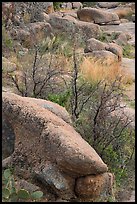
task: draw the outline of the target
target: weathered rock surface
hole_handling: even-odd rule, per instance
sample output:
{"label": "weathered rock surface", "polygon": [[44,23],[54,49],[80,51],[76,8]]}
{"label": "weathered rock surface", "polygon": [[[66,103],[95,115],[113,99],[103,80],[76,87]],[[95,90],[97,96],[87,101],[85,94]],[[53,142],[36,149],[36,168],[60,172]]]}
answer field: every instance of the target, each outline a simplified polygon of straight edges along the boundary
{"label": "weathered rock surface", "polygon": [[[22,152],[20,148],[20,151],[24,154],[26,149],[29,156],[29,152],[33,155],[41,156],[41,160],[45,161],[49,159],[53,162],[57,163],[58,166],[65,171],[74,174],[84,175],[93,173],[95,174],[102,173],[107,171],[107,167],[91,146],[83,140],[79,134],[75,132],[73,128],[60,118],[55,115],[49,111],[28,100],[22,97],[15,94],[7,93],[3,93],[3,111],[4,115],[8,117],[8,119],[13,127],[16,136],[15,143],[15,150],[19,148],[19,143],[22,147]],[[39,139],[41,148],[37,148],[38,143]],[[37,167],[38,161],[36,161],[35,167]],[[84,166],[81,166],[84,160]],[[56,151],[56,155],[52,154]],[[41,152],[44,151],[45,155]],[[21,140],[23,136],[23,141]],[[44,145],[46,148],[45,150]]]}
{"label": "weathered rock surface", "polygon": [[108,8],[109,9],[110,8],[114,8],[118,6],[119,4],[119,2],[97,2],[97,6],[99,6],[101,8]]}
{"label": "weathered rock surface", "polygon": [[52,28],[50,24],[46,22],[47,20],[48,22],[48,18],[47,18],[45,22],[41,22],[29,23],[22,29],[23,28],[18,28],[12,29],[10,33],[11,33],[11,35],[14,40],[18,40],[19,42],[23,44],[24,47],[28,47],[32,46],[35,42],[35,37],[36,39],[39,38],[37,39],[41,38],[39,36],[47,37],[52,35]]}
{"label": "weathered rock surface", "polygon": [[124,18],[128,18],[130,14],[131,16],[133,14],[133,10],[129,7],[119,7],[112,9],[108,9],[108,12],[112,13],[112,12],[116,14],[117,16],[118,14],[119,19]]}
{"label": "weathered rock surface", "polygon": [[[52,28],[50,24],[46,22],[38,22],[34,23],[31,23],[27,25],[32,36],[32,34],[36,34],[35,35],[41,32],[42,30],[45,34],[45,36],[49,36],[51,34],[52,30]],[[48,22],[48,17],[47,20]]]}
{"label": "weathered rock surface", "polygon": [[31,36],[30,32],[28,30],[20,28],[14,28],[16,29],[12,29],[10,33],[11,35],[14,40],[18,40],[21,44],[23,44],[24,47],[24,44],[27,44],[27,46],[31,46],[32,45]]}
{"label": "weathered rock surface", "polygon": [[42,12],[41,15],[41,21],[43,21],[47,22],[49,19],[49,15],[44,12]]}
{"label": "weathered rock surface", "polygon": [[24,189],[28,191],[30,193],[34,193],[32,192],[39,191],[40,190],[39,186],[33,185],[35,184],[30,183],[23,179],[20,180],[15,183],[17,184],[15,184],[17,189]]}
{"label": "weathered rock surface", "polygon": [[73,35],[78,34],[80,38],[86,40],[92,37],[95,38],[99,36],[101,32],[100,26],[93,23],[79,21],[74,18],[71,16],[66,16],[62,17],[62,15],[56,14],[50,14],[49,17],[50,17],[49,21],[48,21],[53,28],[53,31],[59,33],[65,32],[66,33],[70,35]]}
{"label": "weathered rock surface", "polygon": [[123,58],[122,61],[121,67],[122,65],[122,67],[125,71],[125,72],[130,74],[133,78],[135,81],[135,59]]}
{"label": "weathered rock surface", "polygon": [[76,19],[77,19],[77,15],[76,11],[71,10],[73,11],[62,12],[64,11],[60,12],[64,15],[62,16],[71,16],[75,18]]}
{"label": "weathered rock surface", "polygon": [[53,189],[56,194],[57,195],[64,199],[76,198],[74,191],[75,180],[71,177],[59,170],[57,166],[49,163],[47,163],[44,168],[39,172],[35,172],[36,174],[37,179],[41,181],[43,184],[48,185]]}
{"label": "weathered rock surface", "polygon": [[[2,148],[3,156],[2,154],[3,159],[9,156],[13,153],[14,149],[15,138],[15,134],[13,129],[12,127],[5,116],[3,114],[2,121],[2,136],[3,134],[2,141]],[[41,107],[42,107],[50,111],[56,115],[61,118],[66,122],[70,124],[72,124],[71,118],[70,117],[68,113],[65,108],[62,107],[57,104],[50,101],[40,99],[32,98],[26,97],[28,98],[24,98],[24,100],[26,99],[35,103]]]}
{"label": "weathered rock surface", "polygon": [[77,21],[76,20],[72,18],[68,19],[67,20],[66,15],[63,19],[63,14],[56,13],[54,14],[50,14],[49,16],[50,18],[48,22],[49,22],[51,26],[55,29],[62,30],[60,31],[68,30],[68,32],[70,28],[71,32],[74,26],[73,24]]}
{"label": "weathered rock surface", "polygon": [[83,4],[80,2],[63,2],[61,5],[62,8],[69,9],[79,9],[83,7]]}
{"label": "weathered rock surface", "polygon": [[80,21],[91,22],[93,23],[102,25],[103,24],[120,24],[119,18],[118,15],[112,12],[111,13],[107,11],[101,10],[103,9],[89,8],[88,7],[77,11],[77,14],[78,18]]}
{"label": "weathered rock surface", "polygon": [[72,9],[81,9],[83,6],[84,5],[80,2],[72,2]]}
{"label": "weathered rock surface", "polygon": [[120,19],[120,23],[128,23],[130,21],[128,19],[122,18]]}
{"label": "weathered rock surface", "polygon": [[[41,99],[31,99],[26,97],[22,97],[12,93],[5,92],[3,95],[3,114],[7,121],[5,121],[6,124],[11,126],[14,132],[15,136],[15,146],[14,151],[10,158],[6,161],[4,160],[7,166],[8,161],[14,166],[17,173],[22,176],[25,180],[29,179],[35,175],[38,178],[42,180],[44,185],[48,185],[52,188],[56,195],[63,199],[68,199],[78,197],[75,194],[75,179],[78,177],[90,175],[94,175],[95,176],[107,172],[108,169],[106,164],[102,160],[96,152],[74,129],[74,128],[67,123],[59,117],[50,111],[43,107],[42,106],[46,103],[38,101]],[[7,137],[6,133],[2,136]]]}
{"label": "weathered rock surface", "polygon": [[72,124],[71,118],[69,114],[64,107],[61,106],[57,104],[50,101],[45,100],[41,99],[39,99],[27,97],[28,98],[25,98],[24,97],[24,101],[25,99],[28,101],[29,98],[29,101],[31,101],[35,103],[41,107],[42,107],[50,111],[56,115],[61,118],[67,123]]}
{"label": "weathered rock surface", "polygon": [[[49,14],[54,12],[54,9],[53,2],[44,2],[40,2],[43,4],[44,3],[45,7],[44,5],[44,13],[45,11],[48,15]],[[39,3],[39,2],[38,1],[38,3]]]}
{"label": "weathered rock surface", "polygon": [[100,41],[95,39],[96,38],[92,38],[88,40],[87,39],[86,46],[86,47],[84,51],[86,54],[86,52],[90,52],[100,50],[105,50],[106,46],[106,43],[104,43]]}
{"label": "weathered rock surface", "polygon": [[109,51],[104,50],[100,50],[98,51],[97,49],[96,51],[85,53],[85,56],[90,57],[95,57],[95,59],[100,60],[103,62],[104,62],[109,65],[114,63],[117,62],[118,62],[118,57],[116,55]]}
{"label": "weathered rock surface", "polygon": [[[122,48],[118,45],[114,43],[104,43],[100,41],[93,38],[92,38],[88,40],[87,39],[86,47],[84,51],[85,51],[85,53],[91,52],[93,55],[94,56],[99,57],[103,57],[107,58],[105,57],[112,58],[110,57],[114,55],[113,54],[117,56],[119,62],[120,61],[122,60]],[[113,57],[114,61],[117,60],[115,59],[117,58]],[[110,52],[107,52],[108,51]]]}
{"label": "weathered rock surface", "polygon": [[128,23],[123,23],[119,25],[107,25],[101,26],[102,30],[105,31],[117,32],[119,31],[125,33],[127,36],[127,34],[131,36],[130,38],[132,38],[127,42],[134,46],[135,44],[135,23],[131,22]]}
{"label": "weathered rock surface", "polygon": [[2,116],[2,157],[3,159],[9,156],[13,153],[14,149],[15,138],[15,134],[13,129],[10,123],[9,123],[7,118],[3,115]]}
{"label": "weathered rock surface", "polygon": [[122,46],[120,46],[115,43],[108,43],[106,47],[106,50],[109,51],[118,56],[118,61],[121,61],[122,59],[122,57],[123,53],[122,55],[123,51],[122,48],[120,47]]}
{"label": "weathered rock surface", "polygon": [[[84,177],[78,178],[76,182],[76,186],[75,190],[77,195],[83,198],[89,198],[87,197],[94,198],[99,198],[97,197],[102,195],[100,194],[104,195],[103,194],[107,196],[113,194],[112,190],[114,179],[113,175],[109,173],[103,173],[105,174],[96,175],[98,176],[91,175]],[[109,189],[108,187],[109,185]]]}
{"label": "weathered rock surface", "polygon": [[76,34],[80,35],[79,36],[79,38],[83,39],[84,41],[90,38],[99,38],[97,37],[101,34],[101,30],[100,27],[96,24],[87,22],[77,21],[76,25],[75,26]]}
{"label": "weathered rock surface", "polygon": [[115,43],[121,46],[123,45],[127,45],[128,43],[128,36],[124,33],[120,33],[115,41]]}

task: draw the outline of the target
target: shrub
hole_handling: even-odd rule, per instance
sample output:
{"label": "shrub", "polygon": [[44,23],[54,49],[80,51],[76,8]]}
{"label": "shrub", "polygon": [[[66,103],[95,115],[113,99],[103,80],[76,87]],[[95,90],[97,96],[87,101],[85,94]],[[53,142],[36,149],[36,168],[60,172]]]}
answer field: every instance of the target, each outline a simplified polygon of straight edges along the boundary
{"label": "shrub", "polygon": [[57,103],[62,106],[65,107],[67,106],[68,100],[70,97],[70,93],[71,92],[67,91],[63,93],[53,94],[49,94],[47,99],[53,102]]}
{"label": "shrub", "polygon": [[132,54],[134,50],[134,47],[132,45],[128,44],[126,45],[124,45],[123,48],[123,57],[128,58],[134,58]]}
{"label": "shrub", "polygon": [[[108,166],[111,172],[115,173],[117,184],[120,184],[122,179],[127,175],[128,162],[131,160],[134,152],[134,129],[130,127],[131,119],[125,115],[124,111],[124,107],[121,107],[121,103],[123,99],[124,88],[123,83],[123,76],[120,76],[119,69],[116,69],[116,74],[111,77],[112,69],[110,74],[108,70],[107,71],[108,76],[104,75],[104,73],[102,70],[100,75],[95,73],[102,68],[100,64],[96,65],[93,59],[91,64],[85,63],[83,67],[89,73],[86,73],[86,77],[81,74],[79,65],[78,65],[76,56],[74,51],[73,58],[73,68],[72,81],[71,85],[72,89],[70,104],[70,112],[76,129],[91,146],[93,147]],[[107,69],[106,64],[104,64],[104,69]]]}
{"label": "shrub", "polygon": [[[75,120],[75,126],[77,130],[83,137],[97,152],[103,160],[108,166],[111,172],[115,173],[117,184],[120,184],[121,180],[127,175],[127,165],[132,156],[134,149],[134,140],[135,138],[134,134],[134,130],[129,126],[131,122],[130,118],[124,114],[123,109],[121,107],[120,103],[123,95],[123,91],[120,86],[120,79],[118,79],[108,84],[101,82],[93,92],[91,91],[92,94],[82,111]],[[80,103],[83,103],[84,99],[83,96],[80,100]]]}
{"label": "shrub", "polygon": [[59,10],[60,8],[61,3],[64,3],[62,2],[53,2],[53,5],[55,10]]}
{"label": "shrub", "polygon": [[2,25],[2,51],[5,52],[5,51],[9,52],[13,51],[13,41],[9,33],[6,29],[4,25]]}
{"label": "shrub", "polygon": [[94,6],[98,3],[94,2],[82,2],[84,7],[96,7]]}
{"label": "shrub", "polygon": [[106,33],[104,33],[102,32],[97,39],[102,42],[109,43],[113,41],[114,40],[116,40],[119,35],[119,33],[112,32],[112,34],[110,35]]}

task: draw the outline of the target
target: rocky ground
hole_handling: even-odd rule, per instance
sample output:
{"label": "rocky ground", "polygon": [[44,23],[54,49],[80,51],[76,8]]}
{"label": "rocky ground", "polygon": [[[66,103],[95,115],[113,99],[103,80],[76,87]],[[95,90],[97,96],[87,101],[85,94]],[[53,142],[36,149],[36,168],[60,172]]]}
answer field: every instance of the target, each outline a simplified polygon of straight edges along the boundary
{"label": "rocky ground", "polygon": [[[125,111],[133,120],[133,129],[135,126],[135,108],[130,106],[131,102],[135,104],[135,63],[134,52],[132,58],[132,59],[127,58],[123,58],[122,55],[120,44],[116,46],[113,42],[109,44],[106,44],[95,39],[98,35],[99,36],[101,31],[106,32],[120,32],[125,35],[122,36],[123,43],[132,45],[134,48],[135,44],[135,23],[134,14],[132,17],[132,22],[126,19],[126,12],[129,13],[132,6],[128,4],[126,8],[120,7],[121,11],[116,11],[118,10],[112,7],[118,7],[118,2],[112,2],[109,5],[104,2],[104,4],[98,3],[95,9],[84,9],[77,12],[77,9],[82,8],[82,4],[79,2],[77,2],[81,4],[67,4],[69,11],[57,12],[52,14],[53,10],[48,13],[43,12],[41,17],[42,21],[38,23],[40,17],[35,15],[36,21],[32,22],[31,24],[27,22],[25,26],[22,25],[17,17],[14,29],[10,31],[12,36],[16,40],[20,40],[20,43],[24,42],[27,37],[27,43],[30,42],[31,36],[35,33],[40,32],[44,28],[46,32],[46,35],[53,36],[53,31],[60,32],[72,33],[75,29],[82,38],[85,43],[85,53],[88,52],[96,56],[102,56],[107,58],[111,58],[112,61],[119,60],[119,58],[121,62],[121,66],[125,71],[125,73],[129,73],[132,77],[133,81],[134,82],[127,86],[125,94],[127,99],[122,102],[126,104]],[[135,202],[135,178],[134,165],[132,162],[130,172],[131,172],[131,176],[128,180],[123,182],[122,187],[119,191],[117,195],[117,202]],[[10,72],[16,71],[16,64],[5,61],[11,65],[8,67]],[[13,87],[3,87],[3,92],[15,92]],[[65,200],[60,200],[56,199],[56,202],[69,202]],[[120,42],[119,39],[115,39],[115,42]],[[94,17],[91,18],[91,16],[94,12]],[[111,9],[115,12],[111,14]],[[101,18],[98,18],[98,14],[100,14]],[[62,6],[66,7],[66,3]],[[56,116],[60,113],[55,113]],[[73,7],[75,10],[71,11]],[[3,64],[5,59],[3,57]],[[21,43],[19,46],[22,48]],[[130,36],[128,40],[128,35]],[[79,190],[81,190],[79,185]],[[19,15],[16,16],[19,17]],[[62,160],[62,154],[61,157]]]}

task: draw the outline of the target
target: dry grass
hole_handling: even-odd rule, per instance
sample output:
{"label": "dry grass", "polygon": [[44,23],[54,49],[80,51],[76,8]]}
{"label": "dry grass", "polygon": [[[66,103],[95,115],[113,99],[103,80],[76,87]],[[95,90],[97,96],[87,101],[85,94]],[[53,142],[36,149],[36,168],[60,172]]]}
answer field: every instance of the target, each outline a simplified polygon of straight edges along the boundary
{"label": "dry grass", "polygon": [[31,15],[29,13],[25,13],[23,17],[23,20],[25,24],[30,23]]}
{"label": "dry grass", "polygon": [[71,10],[73,9],[62,8],[58,10],[61,12],[71,12],[75,9]]}
{"label": "dry grass", "polygon": [[115,80],[117,76],[122,76],[122,80],[123,84],[129,84],[133,83],[133,79],[131,75],[129,73],[125,73],[125,70],[122,69],[119,62],[115,62],[110,64],[105,61],[104,62],[101,60],[97,60],[96,58],[86,57],[81,64],[80,69],[85,78],[91,81],[96,82],[104,80],[109,81],[109,82]]}

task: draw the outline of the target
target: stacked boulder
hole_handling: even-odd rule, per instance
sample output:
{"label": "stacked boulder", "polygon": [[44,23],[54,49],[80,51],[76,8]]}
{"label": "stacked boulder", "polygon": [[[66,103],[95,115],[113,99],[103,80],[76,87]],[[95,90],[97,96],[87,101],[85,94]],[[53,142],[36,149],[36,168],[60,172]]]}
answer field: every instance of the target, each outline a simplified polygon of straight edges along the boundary
{"label": "stacked boulder", "polygon": [[115,24],[114,25],[120,24],[119,18],[118,15],[112,12],[111,13],[105,10],[105,11],[101,9],[86,7],[85,8],[81,8],[83,9],[77,11],[77,15],[79,20],[81,21],[90,22],[101,25]]}
{"label": "stacked boulder", "polygon": [[[6,137],[9,135],[8,130],[14,134],[15,138],[14,150],[10,157],[3,159],[3,167],[10,165],[14,166],[16,174],[21,176],[26,180],[30,180],[31,177],[41,181],[44,188],[48,186],[52,189],[52,193],[63,199],[70,200],[74,199],[78,201],[85,200],[83,201],[95,200],[101,196],[104,195],[108,196],[112,194],[113,183],[114,179],[112,174],[107,172],[108,168],[97,153],[74,129],[71,125],[71,121],[65,109],[55,104],[39,99],[31,99],[26,97],[22,97],[13,93],[3,92],[3,117],[4,115],[3,128],[7,130],[3,132],[3,141],[6,141]],[[58,107],[62,111],[56,111]],[[7,129],[9,125],[10,129]]]}
{"label": "stacked boulder", "polygon": [[101,59],[101,57],[104,61],[105,57],[107,59],[111,59],[111,63],[117,61],[121,61],[122,59],[122,48],[118,45],[115,43],[105,43],[98,40],[94,38],[92,38],[87,40],[86,45],[84,52],[86,53],[90,53],[93,57],[96,57]]}

